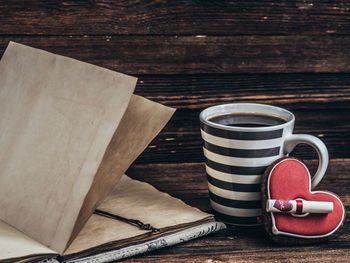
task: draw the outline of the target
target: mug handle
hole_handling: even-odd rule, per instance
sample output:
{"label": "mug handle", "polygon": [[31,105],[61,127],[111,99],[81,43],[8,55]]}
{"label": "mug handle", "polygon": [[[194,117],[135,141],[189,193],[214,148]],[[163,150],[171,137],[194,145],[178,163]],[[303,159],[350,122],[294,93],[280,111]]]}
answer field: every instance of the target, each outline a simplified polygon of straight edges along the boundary
{"label": "mug handle", "polygon": [[284,154],[288,155],[298,144],[303,143],[307,144],[313,147],[316,151],[318,155],[319,159],[318,169],[317,170],[311,181],[311,189],[314,189],[318,184],[321,180],[325,174],[326,170],[327,170],[329,158],[328,151],[324,143],[318,138],[314,136],[305,134],[292,134],[288,136],[287,136],[284,142]]}

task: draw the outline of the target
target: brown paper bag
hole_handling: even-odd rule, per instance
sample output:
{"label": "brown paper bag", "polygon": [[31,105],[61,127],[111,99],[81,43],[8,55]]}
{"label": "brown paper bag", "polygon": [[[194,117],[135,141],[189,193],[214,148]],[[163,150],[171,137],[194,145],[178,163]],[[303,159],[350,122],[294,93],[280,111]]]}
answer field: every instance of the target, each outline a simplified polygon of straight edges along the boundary
{"label": "brown paper bag", "polygon": [[[0,62],[0,219],[57,252],[62,253],[83,226],[95,208],[112,189],[124,172],[171,117],[174,110],[132,95],[137,79],[132,77],[58,55],[11,42]],[[144,112],[150,117],[145,118]]]}

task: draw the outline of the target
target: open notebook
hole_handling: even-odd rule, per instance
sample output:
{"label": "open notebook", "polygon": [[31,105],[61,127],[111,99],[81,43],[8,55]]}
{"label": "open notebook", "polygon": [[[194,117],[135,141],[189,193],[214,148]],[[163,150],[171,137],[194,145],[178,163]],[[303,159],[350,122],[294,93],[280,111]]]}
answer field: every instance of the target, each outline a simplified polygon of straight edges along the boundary
{"label": "open notebook", "polygon": [[98,211],[105,212],[109,215],[115,215],[149,224],[154,230],[142,230],[135,225],[120,220],[97,214],[91,216],[81,231],[61,257],[53,259],[60,254],[46,247],[0,220],[0,262],[28,262],[45,258],[54,258],[46,262],[109,262],[183,242],[218,231],[224,227],[223,223],[216,222],[211,215],[189,206],[179,200],[159,191],[149,184],[131,179],[124,175],[118,184],[99,207]]}
{"label": "open notebook", "polygon": [[[122,248],[152,240],[158,244],[155,238],[166,235],[169,239],[166,244],[174,243],[174,236],[167,235],[200,224],[214,220],[210,215],[202,213],[168,197],[164,202],[174,202],[175,213],[172,206],[162,207],[154,206],[158,199],[165,196],[146,185],[134,182],[126,177],[120,182],[121,178],[130,165],[160,131],[174,113],[174,109],[162,105],[133,94],[137,79],[130,76],[41,50],[10,42],[0,62],[0,260],[6,262],[25,262],[59,254],[66,260]],[[129,223],[123,223],[123,218],[139,220],[161,230],[151,231],[139,230]],[[146,214],[137,208],[137,199],[150,202],[141,206],[148,212]],[[128,251],[125,255],[145,251],[138,247]],[[176,214],[172,222],[167,213],[172,211]],[[132,193],[131,189],[139,186],[143,189]],[[154,199],[147,199],[151,188]],[[99,215],[93,214],[97,208],[101,210]],[[218,229],[219,225],[214,222],[213,229]],[[150,248],[160,247],[151,243]],[[143,219],[144,214],[153,216]],[[119,197],[119,191],[124,194]]]}

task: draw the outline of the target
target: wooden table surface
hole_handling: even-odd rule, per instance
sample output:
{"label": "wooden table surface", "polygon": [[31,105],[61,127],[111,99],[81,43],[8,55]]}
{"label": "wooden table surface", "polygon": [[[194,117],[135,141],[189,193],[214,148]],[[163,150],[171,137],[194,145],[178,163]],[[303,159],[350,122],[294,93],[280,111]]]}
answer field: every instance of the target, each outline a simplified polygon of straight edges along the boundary
{"label": "wooden table surface", "polygon": [[[0,51],[1,55],[11,40],[136,76],[139,80],[135,93],[164,104],[178,109],[171,121],[127,172],[131,177],[149,182],[161,190],[205,211],[210,211],[200,138],[198,115],[203,108],[216,104],[232,102],[258,102],[284,107],[294,112],[296,116],[296,133],[307,133],[320,137],[328,147],[331,159],[326,177],[317,188],[333,191],[341,197],[349,212],[350,210],[350,1],[333,0],[267,1],[200,1],[132,0],[128,1],[96,0],[56,1],[13,0],[0,2]],[[337,236],[332,236],[329,242],[318,245],[285,247],[274,244],[267,240],[261,227],[249,228],[231,227],[224,231],[186,243],[129,259],[123,262],[336,262],[350,262],[350,230],[349,218]],[[317,165],[317,156],[309,146],[299,146],[292,154],[305,160],[314,172]]]}

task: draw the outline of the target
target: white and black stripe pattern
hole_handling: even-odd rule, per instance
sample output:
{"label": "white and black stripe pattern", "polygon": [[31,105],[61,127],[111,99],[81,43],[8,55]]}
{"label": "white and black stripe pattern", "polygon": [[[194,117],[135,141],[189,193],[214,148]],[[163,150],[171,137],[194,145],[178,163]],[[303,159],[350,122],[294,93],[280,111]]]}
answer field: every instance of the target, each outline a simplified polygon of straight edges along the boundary
{"label": "white and black stripe pattern", "polygon": [[261,177],[268,166],[282,155],[281,146],[283,143],[283,128],[271,129],[267,131],[237,131],[230,129],[222,129],[210,126],[205,123],[201,122],[201,132],[204,143],[203,148],[205,159],[211,205],[218,218],[231,223],[243,225],[249,225],[258,224],[261,213],[261,206],[260,185]]}

